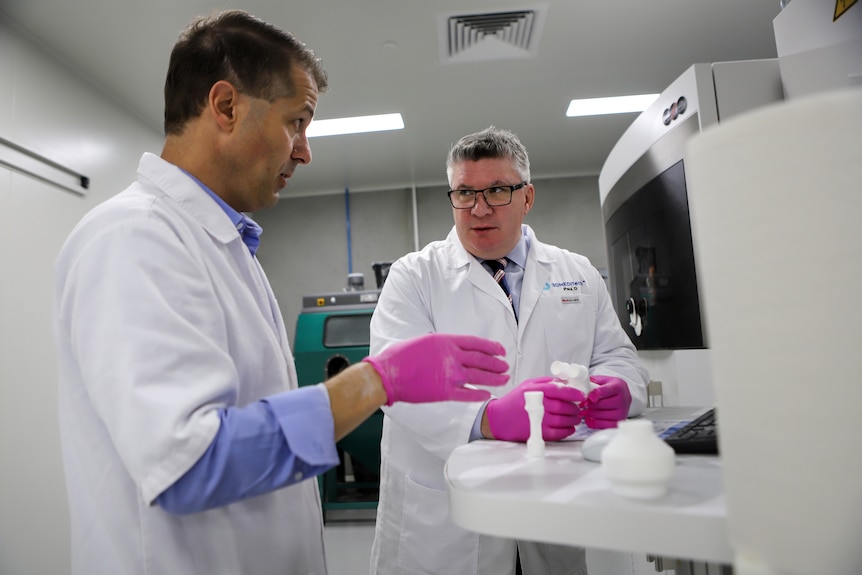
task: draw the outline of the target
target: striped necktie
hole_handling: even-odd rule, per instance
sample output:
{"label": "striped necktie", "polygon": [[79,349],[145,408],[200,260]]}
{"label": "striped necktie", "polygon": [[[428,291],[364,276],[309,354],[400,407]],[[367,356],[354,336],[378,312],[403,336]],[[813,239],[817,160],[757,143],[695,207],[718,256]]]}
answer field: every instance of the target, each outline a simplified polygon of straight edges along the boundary
{"label": "striped necktie", "polygon": [[505,278],[505,267],[508,262],[507,258],[503,257],[495,260],[484,260],[490,269],[495,280],[500,286],[508,299],[517,319],[517,312],[514,308],[513,299],[509,289],[508,284]]}

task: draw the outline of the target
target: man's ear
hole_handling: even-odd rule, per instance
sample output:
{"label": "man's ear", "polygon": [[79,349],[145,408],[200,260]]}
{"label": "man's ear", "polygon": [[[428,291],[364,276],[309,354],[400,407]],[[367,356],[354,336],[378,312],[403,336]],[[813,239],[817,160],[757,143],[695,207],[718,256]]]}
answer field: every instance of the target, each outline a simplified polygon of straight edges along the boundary
{"label": "man's ear", "polygon": [[212,85],[208,97],[207,105],[216,122],[221,129],[227,131],[232,131],[237,121],[239,94],[235,87],[229,82],[221,80]]}
{"label": "man's ear", "polygon": [[527,184],[527,189],[525,193],[525,204],[524,215],[526,215],[531,209],[533,205],[535,196],[535,191],[533,183]]}

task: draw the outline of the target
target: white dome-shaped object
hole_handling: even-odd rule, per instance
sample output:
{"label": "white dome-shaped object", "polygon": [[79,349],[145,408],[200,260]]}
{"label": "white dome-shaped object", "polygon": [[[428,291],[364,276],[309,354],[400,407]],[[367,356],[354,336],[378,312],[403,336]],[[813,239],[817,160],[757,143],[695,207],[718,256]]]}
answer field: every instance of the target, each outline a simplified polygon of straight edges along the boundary
{"label": "white dome-shaped object", "polygon": [[613,491],[622,496],[640,499],[650,499],[663,496],[666,492],[675,467],[675,454],[672,448],[655,434],[652,421],[644,419],[619,421],[618,426],[619,432],[602,451],[601,466],[611,484]]}

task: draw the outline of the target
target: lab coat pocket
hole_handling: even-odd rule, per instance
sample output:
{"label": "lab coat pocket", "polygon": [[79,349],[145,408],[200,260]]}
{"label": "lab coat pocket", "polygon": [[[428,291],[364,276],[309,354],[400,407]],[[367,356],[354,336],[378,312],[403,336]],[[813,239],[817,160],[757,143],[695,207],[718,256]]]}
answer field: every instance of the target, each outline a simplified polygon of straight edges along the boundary
{"label": "lab coat pocket", "polygon": [[453,575],[475,573],[477,569],[478,557],[478,535],[462,530],[450,520],[448,498],[446,491],[423,486],[406,477],[404,513],[400,540],[398,561],[399,573],[408,574],[431,574],[444,573]]}
{"label": "lab coat pocket", "polygon": [[593,347],[596,325],[596,297],[592,294],[563,292],[565,293],[544,293],[539,299],[537,316],[541,321],[544,329],[548,356],[556,360],[581,363],[588,366]]}

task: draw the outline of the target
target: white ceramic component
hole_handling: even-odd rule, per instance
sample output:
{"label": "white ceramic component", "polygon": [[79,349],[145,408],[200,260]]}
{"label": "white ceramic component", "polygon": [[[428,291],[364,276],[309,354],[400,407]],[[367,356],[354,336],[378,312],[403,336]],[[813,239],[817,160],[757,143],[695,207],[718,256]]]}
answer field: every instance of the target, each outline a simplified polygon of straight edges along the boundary
{"label": "white ceramic component", "polygon": [[550,371],[553,376],[559,379],[565,380],[567,385],[573,387],[582,391],[586,397],[591,389],[591,383],[589,379],[589,372],[588,368],[582,365],[574,363],[568,363],[560,361],[553,361],[550,367]]}
{"label": "white ceramic component", "polygon": [[675,467],[675,453],[669,445],[657,436],[651,421],[644,419],[619,421],[618,426],[619,433],[606,445],[601,454],[601,465],[607,478],[611,484],[613,491],[622,496],[640,499],[649,499],[661,497],[666,493]]}
{"label": "white ceramic component", "polygon": [[530,428],[530,433],[527,443],[527,455],[530,457],[544,457],[545,447],[544,441],[542,435],[542,422],[544,415],[544,408],[543,403],[544,393],[540,391],[530,391],[524,393],[525,403],[525,409],[529,418]]}
{"label": "white ceramic component", "polygon": [[553,376],[560,379],[566,379],[568,371],[568,364],[564,362],[560,361],[553,361],[550,366],[550,371]]}

